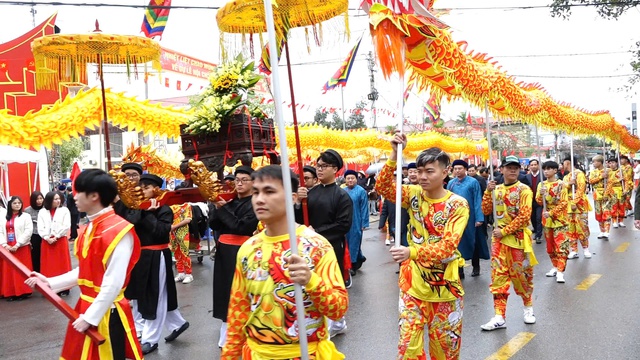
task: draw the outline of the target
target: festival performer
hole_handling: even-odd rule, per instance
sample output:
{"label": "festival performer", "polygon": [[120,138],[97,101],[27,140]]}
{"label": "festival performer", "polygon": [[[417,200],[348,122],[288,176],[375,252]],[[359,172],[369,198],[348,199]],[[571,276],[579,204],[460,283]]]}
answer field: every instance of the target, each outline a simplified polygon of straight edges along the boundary
{"label": "festival performer", "polygon": [[[21,198],[17,196],[12,196],[7,203],[9,209],[7,212],[4,208],[0,208],[0,245],[10,252],[23,264],[32,271],[32,265],[30,244],[33,228],[32,220],[30,214],[23,212],[23,204]],[[0,263],[0,295],[4,296],[9,301],[13,301],[26,299],[31,296],[32,290],[24,284],[24,280],[18,272],[14,270],[6,260]]]}
{"label": "festival performer", "polygon": [[174,218],[170,233],[170,248],[176,261],[176,268],[178,275],[174,278],[175,282],[181,282],[184,284],[190,284],[194,279],[192,273],[192,263],[189,254],[189,246],[190,240],[189,223],[191,223],[193,217],[192,212],[192,207],[189,203],[170,205]]}
{"label": "festival performer", "polygon": [[[511,155],[504,159],[501,166],[504,179],[504,183],[497,186],[495,181],[490,181],[482,201],[482,208],[485,215],[491,214],[493,210],[493,195],[496,199],[497,227],[493,230],[492,239],[491,261],[492,265],[492,280],[490,287],[494,302],[495,316],[480,327],[484,330],[490,331],[497,329],[506,328],[505,315],[510,286],[512,282],[515,292],[523,299],[524,307],[524,324],[534,324],[536,320],[533,309],[533,267],[537,262],[532,247],[531,231],[527,228],[530,223],[533,195],[529,186],[522,183],[518,180],[520,165],[517,157]],[[495,190],[495,195],[491,192]]]}
{"label": "festival performer", "polygon": [[609,169],[607,184],[607,189],[605,189],[605,193],[611,198],[611,213],[612,225],[613,229],[627,226],[623,223],[625,215],[625,208],[623,196],[623,176],[620,172],[617,157],[610,157],[607,162]]}
{"label": "festival performer", "polygon": [[[300,203],[303,198],[308,198],[308,211],[310,226],[313,230],[328,240],[333,247],[340,269],[341,274],[347,287],[351,286],[351,277],[347,270],[350,264],[345,264],[345,251],[346,235],[350,230],[353,218],[353,204],[348,194],[336,184],[336,173],[344,166],[342,158],[336,150],[326,149],[317,159],[317,173],[320,184],[309,190],[303,187],[298,188],[298,199],[296,203],[296,223],[304,223],[302,207]],[[340,334],[347,330],[346,320],[343,318],[337,321],[330,321],[330,327],[331,337]]]}
{"label": "festival performer", "polygon": [[238,251],[241,245],[254,234],[258,225],[258,220],[252,208],[251,201],[253,183],[251,177],[254,171],[250,166],[238,166],[235,171],[235,186],[237,197],[229,202],[221,199],[213,204],[215,208],[211,212],[209,223],[211,229],[220,233],[216,249],[213,279],[213,317],[222,320],[218,344],[219,348],[224,345],[227,334],[227,323],[229,302]]}
{"label": "festival performer", "polygon": [[557,283],[565,283],[564,274],[570,245],[568,232],[569,230],[569,221],[567,213],[569,201],[567,187],[563,181],[557,179],[557,173],[560,166],[554,161],[546,161],[542,166],[546,179],[538,188],[536,195],[536,202],[541,206],[547,205],[542,214],[543,231],[547,245],[547,252],[550,258],[553,267],[550,271],[546,273],[546,277],[556,277]]}
{"label": "festival performer", "polygon": [[[429,336],[429,353],[432,359],[458,359],[460,354],[462,323],[463,297],[464,293],[457,269],[465,263],[458,251],[458,247],[469,217],[469,208],[465,199],[444,189],[442,185],[444,179],[447,175],[450,162],[449,156],[439,148],[431,148],[423,151],[417,158],[416,164],[419,174],[420,185],[402,185],[401,206],[410,212],[408,247],[392,247],[390,251],[394,260],[402,264],[399,277],[400,297],[399,306],[400,314],[399,319],[400,337],[398,347],[398,359],[426,359],[424,344],[424,329],[426,325]],[[405,134],[396,133],[391,141],[392,151],[380,174],[376,188],[386,199],[396,199],[396,190],[394,171],[398,157],[397,150],[398,144],[402,144],[402,149],[406,148],[407,138]]]}
{"label": "festival performer", "polygon": [[[104,171],[97,169],[88,169],[79,174],[73,183],[76,191],[75,200],[79,211],[86,212],[89,222],[86,228],[81,232],[74,245],[74,253],[78,260],[78,267],[67,273],[54,277],[47,277],[34,271],[25,283],[33,288],[38,278],[57,292],[79,286],[81,295],[74,309],[80,314],[78,319],[68,325],[60,359],[72,360],[89,359],[142,359],[140,345],[135,336],[135,326],[129,302],[124,298],[123,294],[129,282],[131,272],[140,255],[140,245],[132,225],[116,214],[110,205],[117,195],[117,187],[115,181]],[[96,326],[99,333],[108,339],[104,344],[98,346],[87,336],[82,333],[91,326]]]}
{"label": "festival performer", "polygon": [[318,180],[316,170],[313,166],[307,165],[303,167],[304,182],[304,186],[308,189],[312,188],[318,184]]}
{"label": "festival performer", "polygon": [[253,194],[251,198],[257,218],[264,224],[265,230],[247,240],[240,248],[234,277],[229,315],[228,336],[222,352],[221,360],[254,359],[300,359],[300,351],[293,283],[300,284],[304,289],[304,298],[309,355],[311,359],[345,359],[329,339],[329,330],[325,317],[336,321],[345,315],[348,305],[348,295],[343,283],[336,257],[331,245],[325,238],[306,226],[299,224],[296,230],[299,254],[291,254],[285,203],[286,196],[293,196],[295,201],[299,178],[291,173],[292,194],[285,194],[281,168],[276,165],[269,165],[253,173]]}
{"label": "festival performer", "polygon": [[44,195],[39,191],[35,191],[31,193],[30,200],[30,206],[23,211],[27,213],[32,217],[32,222],[33,232],[31,238],[31,257],[34,271],[40,272],[40,267],[41,247],[42,239],[38,233],[37,223],[39,212],[42,209],[44,201]]}
{"label": "festival performer", "polygon": [[[490,256],[485,235],[481,228],[484,221],[484,216],[482,212],[482,194],[480,185],[478,181],[472,177],[467,175],[468,164],[464,160],[458,159],[452,163],[453,173],[455,177],[447,184],[447,189],[455,194],[464,198],[467,202],[469,206],[469,219],[458,248],[464,260],[472,259],[472,277],[480,276],[480,259],[489,260]],[[462,266],[459,270],[461,279],[464,279],[464,272]]]}
{"label": "festival performer", "polygon": [[605,184],[608,188],[607,180],[609,177],[609,169],[604,167],[604,156],[598,155],[591,160],[595,168],[589,172],[589,182],[592,186],[594,190],[594,197],[595,217],[599,224],[600,232],[598,238],[608,239],[611,222],[611,199],[605,190]]}
{"label": "festival performer", "polygon": [[575,259],[579,257],[578,252],[578,240],[583,250],[584,257],[587,259],[593,257],[589,250],[589,239],[590,233],[588,219],[588,214],[592,209],[587,197],[586,190],[587,182],[586,177],[583,171],[577,168],[575,158],[573,165],[570,158],[565,158],[563,162],[563,167],[565,175],[563,181],[569,195],[568,216],[568,235],[570,242],[570,250],[567,259]]}
{"label": "festival performer", "polygon": [[[633,208],[631,202],[632,193],[634,188],[634,170],[631,165],[629,159],[626,155],[620,155],[620,165],[622,169],[623,173],[624,184],[623,195],[623,201],[625,213],[625,217],[633,214]],[[620,225],[625,228],[624,224]]]}
{"label": "festival performer", "polygon": [[369,227],[368,198],[366,190],[357,184],[357,173],[353,170],[346,170],[345,177],[347,186],[344,189],[351,198],[353,207],[353,218],[351,227],[349,231],[346,235],[348,243],[351,260],[351,265],[350,276],[355,275],[357,270],[359,270],[366,259],[361,250],[362,238],[364,230]]}
{"label": "festival performer", "polygon": [[159,205],[155,199],[163,182],[162,178],[152,174],[145,174],[140,176],[139,183],[145,198],[151,202],[151,206],[145,210],[135,210],[126,208],[120,200],[115,205],[115,212],[134,225],[135,231],[139,236],[141,247],[141,255],[131,274],[130,286],[125,291],[125,297],[131,300],[134,313],[138,312],[136,323],[136,330],[139,335],[143,354],[147,354],[156,350],[164,327],[171,332],[165,339],[166,343],[173,341],[189,327],[189,323],[183,318],[178,309],[178,302],[172,267],[171,254],[169,248],[170,232],[173,221],[173,213],[168,205]]}
{"label": "festival performer", "polygon": [[[53,191],[46,194],[43,204],[43,209],[39,210],[37,223],[38,231],[43,241],[41,245],[41,272],[44,276],[51,277],[60,275],[71,271],[71,261],[67,236],[71,226],[70,212],[67,208],[62,206],[62,198],[59,192]],[[64,290],[59,295],[65,296],[69,294],[69,290]]]}

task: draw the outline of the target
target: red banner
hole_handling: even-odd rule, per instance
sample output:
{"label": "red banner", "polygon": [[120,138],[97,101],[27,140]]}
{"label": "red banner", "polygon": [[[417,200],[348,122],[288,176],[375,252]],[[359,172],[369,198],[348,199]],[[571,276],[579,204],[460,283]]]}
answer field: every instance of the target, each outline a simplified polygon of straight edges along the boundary
{"label": "red banner", "polygon": [[182,74],[196,77],[204,79],[208,79],[209,73],[215,68],[215,64],[203,61],[183,54],[175,51],[163,48],[161,54],[161,66],[163,70],[170,71]]}

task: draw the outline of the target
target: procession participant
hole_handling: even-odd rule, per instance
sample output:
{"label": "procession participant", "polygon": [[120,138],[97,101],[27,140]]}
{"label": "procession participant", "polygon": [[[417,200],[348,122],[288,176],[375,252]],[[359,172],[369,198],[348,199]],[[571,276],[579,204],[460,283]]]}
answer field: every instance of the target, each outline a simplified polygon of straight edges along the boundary
{"label": "procession participant", "polygon": [[623,177],[620,173],[617,157],[608,158],[607,164],[610,170],[608,174],[606,194],[608,194],[611,200],[611,211],[612,227],[614,228],[625,227],[627,226],[623,223],[625,215],[625,207],[623,197]]}
{"label": "procession participant", "polygon": [[221,348],[224,344],[226,339],[228,310],[230,295],[236,264],[237,254],[242,244],[254,234],[258,225],[258,220],[251,206],[252,184],[251,176],[254,171],[250,166],[238,166],[235,171],[235,186],[237,197],[228,202],[221,199],[214,203],[214,208],[211,212],[209,223],[211,229],[220,233],[216,249],[213,279],[213,317],[222,320],[218,344]]}
{"label": "procession participant", "polygon": [[[55,291],[59,291],[79,286],[81,295],[74,309],[80,314],[78,319],[68,325],[60,359],[70,360],[96,359],[142,359],[140,345],[135,336],[135,327],[129,303],[122,294],[127,287],[132,270],[140,255],[140,245],[132,225],[116,214],[110,206],[117,194],[116,182],[104,171],[97,169],[89,169],[82,172],[74,181],[76,206],[80,212],[86,212],[89,222],[74,244],[74,253],[78,260],[78,267],[62,275],[50,278],[34,271],[25,283],[34,288],[37,279],[41,280]],[[103,345],[97,345],[83,332],[92,326],[96,326],[99,333],[107,339]]]}
{"label": "procession participant", "polygon": [[568,235],[570,242],[570,250],[567,259],[575,259],[579,257],[578,252],[578,240],[583,250],[584,257],[588,259],[592,257],[589,247],[589,239],[590,233],[588,219],[588,214],[591,208],[586,192],[587,181],[584,172],[576,167],[575,160],[573,165],[570,158],[565,158],[563,162],[563,166],[565,174],[563,181],[569,195],[568,216],[567,215],[568,225]]}
{"label": "procession participant", "polygon": [[[388,230],[385,241],[385,245],[388,246],[392,245],[394,241],[396,235],[395,230],[395,204],[388,199],[385,198],[383,202],[382,208],[380,214],[378,229],[382,231],[386,225]],[[408,246],[407,240],[402,241],[403,239],[401,238],[401,244],[404,246]],[[408,214],[407,216],[407,226],[408,224]],[[401,213],[402,211],[405,209],[401,209]]]}
{"label": "procession participant", "polygon": [[44,198],[43,194],[39,191],[34,191],[30,197],[30,206],[23,211],[31,215],[32,220],[33,232],[31,238],[31,257],[34,271],[40,272],[40,267],[41,247],[42,239],[38,233],[37,224],[38,215],[40,210],[43,206]]}
{"label": "procession participant", "polygon": [[[529,165],[529,173],[525,176],[529,182],[531,190],[535,194],[537,193],[539,185],[545,180],[545,178],[540,170],[540,164],[538,159],[531,159]],[[533,232],[534,238],[537,244],[540,244],[543,236],[542,215],[542,207],[538,203],[534,201],[532,206],[531,223],[534,231]]]}
{"label": "procession participant", "polygon": [[[536,202],[541,206],[547,205],[542,214],[543,230],[547,246],[547,252],[550,258],[553,267],[550,271],[546,273],[546,277],[556,277],[557,283],[565,283],[564,272],[566,267],[567,257],[569,250],[569,220],[567,214],[569,201],[567,187],[563,181],[557,179],[557,173],[560,166],[554,161],[547,161],[542,166],[546,180],[538,188],[536,195]],[[569,172],[566,176],[570,176]]]}
{"label": "procession participant", "polygon": [[126,163],[121,166],[121,171],[127,176],[130,181],[132,181],[137,184],[139,183],[141,175],[143,174],[143,168],[140,164],[136,163]]}
{"label": "procession participant", "polygon": [[176,270],[179,274],[174,278],[175,282],[181,282],[184,284],[190,284],[194,279],[192,273],[192,263],[189,254],[189,248],[190,238],[189,225],[193,219],[192,211],[192,207],[189,203],[170,205],[174,218],[170,233],[170,248],[176,261]]}
{"label": "procession participant", "polygon": [[133,311],[140,315],[136,321],[136,330],[139,334],[143,354],[147,354],[156,350],[164,327],[171,332],[169,336],[165,337],[165,341],[169,342],[174,340],[189,327],[189,323],[183,318],[178,309],[178,302],[171,261],[171,251],[169,250],[170,232],[173,221],[173,213],[168,205],[159,205],[155,198],[163,182],[162,178],[152,174],[145,174],[140,176],[139,183],[144,196],[152,204],[145,210],[134,210],[125,208],[120,201],[116,205],[115,212],[133,224],[141,245],[141,255],[131,274],[131,281],[124,294],[126,298],[132,300]]}
{"label": "procession participant", "polygon": [[[400,295],[399,306],[400,314],[399,319],[400,337],[398,345],[398,359],[426,359],[424,344],[424,328],[427,327],[429,338],[429,353],[432,359],[458,359],[460,354],[464,292],[459,277],[458,269],[464,262],[457,249],[469,217],[469,208],[465,199],[442,188],[443,179],[447,176],[450,159],[446,153],[437,147],[421,151],[416,160],[418,172],[419,185],[402,185],[401,206],[410,212],[409,247],[393,247],[389,250],[395,262],[402,263],[399,278]],[[397,150],[398,144],[403,144],[402,149],[406,148],[407,138],[405,134],[396,133],[391,141],[392,151],[379,176],[377,189],[387,199],[396,199],[394,170],[398,156]]]}
{"label": "procession participant", "polygon": [[[406,208],[401,208],[400,212],[401,214],[401,230],[400,228],[401,244],[403,246],[408,246],[408,242],[407,235],[408,237],[409,219],[409,214]],[[419,173],[415,162],[412,162],[407,165],[408,171],[408,177],[410,185],[419,185]],[[395,221],[394,224],[395,227]]]}
{"label": "procession participant", "polygon": [[515,292],[523,299],[524,307],[524,324],[534,324],[536,320],[533,309],[533,266],[537,264],[531,241],[531,232],[528,228],[530,221],[533,194],[529,186],[522,183],[518,180],[520,165],[517,156],[507,156],[503,161],[501,166],[505,184],[496,185],[495,181],[490,181],[483,197],[482,204],[483,213],[487,215],[493,212],[492,190],[495,191],[496,202],[497,226],[492,233],[492,243],[491,256],[492,272],[490,290],[493,296],[495,315],[485,324],[481,325],[481,329],[489,331],[506,327],[505,315],[510,286],[512,282]]}
{"label": "procession participant", "polygon": [[[484,222],[484,216],[482,212],[482,195],[481,188],[477,180],[472,177],[467,175],[468,164],[464,160],[458,159],[452,163],[453,173],[455,177],[448,183],[447,189],[457,195],[461,196],[467,201],[469,208],[469,219],[458,247],[462,257],[465,260],[472,259],[472,277],[479,276],[480,272],[480,259],[489,260],[490,256],[485,235],[481,228]],[[461,279],[464,279],[464,272],[462,266],[459,270]]]}
{"label": "procession participant", "polygon": [[486,179],[485,178],[478,174],[478,169],[477,165],[473,164],[469,164],[467,171],[467,175],[477,180],[480,186],[482,192],[483,194],[485,190],[487,185],[486,183]]}
{"label": "procession participant", "polygon": [[[623,204],[625,212],[625,217],[633,214],[633,208],[631,204],[631,200],[632,194],[634,187],[634,170],[630,164],[629,158],[625,155],[620,155],[620,165],[622,169],[624,182],[623,197]],[[621,227],[625,227],[623,223],[621,223]]]}
{"label": "procession participant", "polygon": [[[345,315],[348,305],[348,298],[332,246],[326,239],[308,227],[300,224],[296,230],[299,254],[291,254],[285,203],[285,198],[292,195],[295,201],[298,187],[298,177],[291,173],[292,194],[285,194],[281,168],[277,165],[269,165],[253,173],[253,195],[251,199],[257,218],[265,225],[265,230],[249,239],[240,248],[235,272],[230,305],[228,336],[221,355],[222,360],[251,359],[299,359],[301,355],[293,287],[295,282],[303,287],[306,321],[306,333],[310,359],[343,359],[344,355],[340,354],[329,339],[329,331],[325,318],[337,320]],[[261,306],[254,308],[251,302],[259,298]]]}
{"label": "procession participant", "polygon": [[608,239],[611,222],[611,203],[609,195],[605,191],[605,184],[608,188],[607,180],[609,176],[609,169],[604,166],[604,156],[598,155],[591,160],[595,168],[589,172],[589,182],[592,186],[594,191],[594,199],[595,217],[599,224],[600,232],[597,238],[603,238]]}
{"label": "procession participant", "polygon": [[[345,252],[346,234],[350,230],[352,222],[353,206],[351,199],[347,193],[336,184],[336,173],[344,166],[342,158],[335,150],[327,149],[318,156],[316,169],[320,184],[309,190],[303,187],[298,188],[298,199],[296,203],[296,223],[304,223],[303,215],[299,200],[308,198],[308,211],[310,226],[313,230],[329,241],[333,247],[340,268],[340,272],[348,288],[351,280],[349,273],[345,269]],[[330,321],[331,337],[343,333],[347,328],[345,318],[335,321]]]}
{"label": "procession participant", "polygon": [[68,186],[64,195],[66,198],[66,206],[69,210],[70,214],[71,228],[70,237],[69,241],[75,241],[76,237],[77,239],[79,224],[79,216],[80,214],[77,208],[71,186]]}
{"label": "procession participant", "polygon": [[[61,206],[62,198],[58,192],[53,191],[46,194],[43,203],[43,208],[39,211],[37,223],[38,232],[42,238],[40,266],[42,275],[49,277],[57,276],[71,271],[71,261],[67,236],[71,226],[70,214],[68,208]],[[69,290],[64,290],[59,295],[65,296],[69,294]]]}
{"label": "procession participant", "polygon": [[303,167],[304,182],[304,186],[308,189],[312,188],[318,184],[318,180],[316,170],[313,166],[307,165]]}
{"label": "procession participant", "polygon": [[[31,216],[27,213],[23,211],[23,204],[21,198],[17,196],[12,196],[9,200],[7,204],[9,210],[5,213],[5,209],[0,208],[0,245],[10,252],[19,261],[32,271],[32,265],[30,243],[33,230],[33,226]],[[7,261],[3,261],[0,265],[0,276],[2,279],[0,282],[0,293],[9,301],[22,300],[31,296],[32,291],[29,287],[25,285],[22,276],[16,271],[12,267]]]}
{"label": "procession participant", "polygon": [[[366,261],[366,257],[363,255],[361,247],[363,233],[365,229],[369,227],[368,198],[365,189],[357,184],[357,173],[353,170],[346,170],[345,177],[347,186],[344,189],[350,197],[353,204],[353,218],[351,227],[349,231],[346,235],[349,246],[349,251],[351,259],[351,265],[350,275],[355,275],[357,270],[361,268],[362,264]],[[350,280],[350,285],[353,283]]]}

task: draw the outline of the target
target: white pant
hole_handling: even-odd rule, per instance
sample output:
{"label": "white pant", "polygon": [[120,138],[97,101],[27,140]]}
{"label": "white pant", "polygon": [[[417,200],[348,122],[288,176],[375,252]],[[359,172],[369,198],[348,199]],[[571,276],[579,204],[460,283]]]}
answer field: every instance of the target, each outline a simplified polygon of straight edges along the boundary
{"label": "white pant", "polygon": [[143,319],[138,310],[137,300],[132,300],[131,304],[135,322],[137,334],[141,334],[140,344],[148,343],[156,345],[159,341],[164,327],[170,332],[179,329],[186,321],[182,316],[178,309],[171,311],[167,311],[166,268],[164,256],[161,252],[159,272],[159,290],[157,307],[155,320],[151,320]]}

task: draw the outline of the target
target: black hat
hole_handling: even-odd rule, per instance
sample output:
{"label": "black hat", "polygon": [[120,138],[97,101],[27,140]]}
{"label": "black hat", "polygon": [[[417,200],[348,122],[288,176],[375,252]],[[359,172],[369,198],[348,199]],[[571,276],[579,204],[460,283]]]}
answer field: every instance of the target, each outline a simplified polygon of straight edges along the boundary
{"label": "black hat", "polygon": [[453,167],[460,165],[464,167],[466,169],[468,169],[468,163],[461,159],[457,159],[453,161],[452,166]]}
{"label": "black hat", "polygon": [[60,191],[64,191],[66,190],[66,186],[64,185],[59,185],[57,189]]}
{"label": "black hat", "polygon": [[618,163],[618,159],[615,157],[611,157],[606,161],[609,162],[614,162]]}
{"label": "black hat", "polygon": [[236,176],[240,173],[250,175],[254,172],[254,171],[255,170],[248,166],[240,166],[236,168],[235,172],[235,176]]}
{"label": "black hat", "polygon": [[408,164],[407,167],[409,169],[417,169],[417,166],[415,162],[412,162]]}
{"label": "black hat", "polygon": [[156,175],[152,174],[145,174],[140,176],[140,183],[150,183],[156,186],[161,187],[163,183],[163,179]]}
{"label": "black hat", "polygon": [[506,156],[501,165],[501,167],[507,166],[513,164],[520,166],[520,164],[519,160],[516,156],[512,155],[508,155],[510,156]]}
{"label": "black hat", "polygon": [[316,170],[313,166],[307,165],[303,167],[303,172],[309,172],[313,174],[314,178],[317,178],[317,174]]}
{"label": "black hat", "polygon": [[335,164],[339,170],[343,167],[344,163],[342,158],[338,152],[332,149],[328,149],[323,152],[323,154],[326,154],[335,159],[335,161],[332,161],[332,164]]}
{"label": "black hat", "polygon": [[345,171],[344,176],[346,179],[346,176],[351,175],[355,176],[357,179],[357,172],[354,170],[350,169]]}
{"label": "black hat", "polygon": [[143,169],[141,165],[137,163],[126,163],[121,166],[121,171],[123,172],[129,169],[132,169],[136,171],[140,174],[142,175],[143,171]]}
{"label": "black hat", "polygon": [[227,180],[234,181],[235,179],[235,175],[231,174],[229,174],[224,177],[225,182]]}

